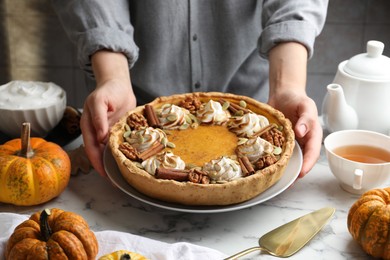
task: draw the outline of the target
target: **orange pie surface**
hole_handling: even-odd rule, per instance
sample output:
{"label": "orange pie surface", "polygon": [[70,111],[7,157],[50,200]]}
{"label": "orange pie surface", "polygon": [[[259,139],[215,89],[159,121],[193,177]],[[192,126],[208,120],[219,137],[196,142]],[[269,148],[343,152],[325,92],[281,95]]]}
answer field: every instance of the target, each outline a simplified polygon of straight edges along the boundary
{"label": "orange pie surface", "polygon": [[238,138],[235,134],[229,131],[226,126],[210,125],[211,126],[201,125],[194,129],[189,127],[187,130],[169,130],[168,137],[169,141],[175,144],[175,148],[170,150],[176,155],[177,155],[188,164],[193,164],[197,166],[201,166],[210,161],[224,155],[231,155],[235,154]]}

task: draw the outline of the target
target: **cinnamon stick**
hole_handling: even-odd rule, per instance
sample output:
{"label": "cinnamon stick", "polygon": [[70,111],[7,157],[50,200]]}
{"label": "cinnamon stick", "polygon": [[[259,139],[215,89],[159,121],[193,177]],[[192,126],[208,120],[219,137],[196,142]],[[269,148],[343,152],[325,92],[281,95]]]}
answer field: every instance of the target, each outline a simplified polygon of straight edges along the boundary
{"label": "cinnamon stick", "polygon": [[255,171],[252,165],[249,160],[246,156],[242,156],[244,157],[239,157],[238,160],[242,170],[245,176],[248,176],[254,174]]}
{"label": "cinnamon stick", "polygon": [[[239,111],[241,110],[245,113],[249,113],[250,112],[249,110],[245,108],[240,106],[240,105],[230,102],[229,103],[229,108],[228,108],[231,113],[234,114]],[[223,99],[219,99],[218,101],[223,105],[227,101]]]}
{"label": "cinnamon stick", "polygon": [[187,181],[188,179],[189,170],[170,169],[161,167],[157,168],[155,173],[155,177],[159,179],[166,179],[180,181]]}
{"label": "cinnamon stick", "polygon": [[160,128],[161,126],[159,119],[153,107],[153,106],[146,104],[145,107],[145,115],[147,119],[148,123],[151,127]]}
{"label": "cinnamon stick", "polygon": [[269,131],[277,126],[276,124],[270,124],[266,126],[261,129],[256,133],[255,133],[251,136],[255,137],[260,136]]}
{"label": "cinnamon stick", "polygon": [[138,153],[138,158],[142,161],[143,161],[158,153],[164,149],[165,147],[162,143],[158,142],[156,142],[150,147],[146,150],[139,154]]}

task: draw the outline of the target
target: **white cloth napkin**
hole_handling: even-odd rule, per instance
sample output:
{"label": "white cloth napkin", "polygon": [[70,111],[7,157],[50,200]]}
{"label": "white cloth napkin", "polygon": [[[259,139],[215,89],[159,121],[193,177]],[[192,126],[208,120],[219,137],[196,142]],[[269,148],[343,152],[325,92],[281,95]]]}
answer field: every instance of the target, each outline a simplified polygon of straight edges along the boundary
{"label": "white cloth napkin", "polygon": [[[216,250],[205,247],[199,246],[184,242],[180,242],[171,244],[127,233],[107,230],[109,231],[105,231],[95,232],[99,246],[99,250],[98,257],[112,252],[117,250],[124,249],[139,253],[152,260],[156,259],[160,260],[171,259],[183,259],[187,260],[210,259],[215,260],[222,259],[227,256]],[[0,259],[4,259],[4,252],[7,242],[15,227],[24,221],[28,219],[29,215],[23,215],[11,213],[0,213]]]}

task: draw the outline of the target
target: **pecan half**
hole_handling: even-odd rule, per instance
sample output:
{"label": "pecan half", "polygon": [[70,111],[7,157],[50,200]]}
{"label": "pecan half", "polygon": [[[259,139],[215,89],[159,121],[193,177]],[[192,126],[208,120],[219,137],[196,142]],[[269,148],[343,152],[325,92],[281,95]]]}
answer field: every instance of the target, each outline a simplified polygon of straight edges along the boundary
{"label": "pecan half", "polygon": [[141,129],[139,128],[147,127],[148,125],[146,118],[141,114],[135,113],[131,113],[127,118],[127,123],[131,129],[136,130]]}
{"label": "pecan half", "polygon": [[285,137],[283,136],[282,132],[275,128],[272,129],[262,134],[261,137],[275,146],[282,147],[285,141]]}
{"label": "pecan half", "polygon": [[179,103],[179,107],[180,106],[190,111],[190,113],[194,114],[200,108],[202,103],[201,102],[198,98],[199,97],[188,97],[184,100],[183,100]]}
{"label": "pecan half", "polygon": [[277,161],[277,157],[275,155],[271,154],[264,156],[254,163],[254,165],[256,170],[260,170],[269,166],[273,164]]}
{"label": "pecan half", "polygon": [[123,143],[119,145],[119,150],[129,159],[135,161],[139,160],[138,153],[135,148],[128,143],[126,142]]}
{"label": "pecan half", "polygon": [[201,171],[197,169],[191,169],[188,176],[190,182],[204,184],[208,184],[210,183],[210,179],[208,175],[204,172]]}

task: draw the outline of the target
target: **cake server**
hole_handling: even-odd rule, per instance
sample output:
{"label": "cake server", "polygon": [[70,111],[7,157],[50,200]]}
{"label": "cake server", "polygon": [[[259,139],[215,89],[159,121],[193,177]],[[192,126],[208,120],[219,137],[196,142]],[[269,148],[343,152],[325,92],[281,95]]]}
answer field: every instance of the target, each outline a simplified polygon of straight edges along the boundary
{"label": "cake server", "polygon": [[225,259],[226,260],[236,259],[252,252],[260,250],[274,256],[281,257],[288,257],[296,253],[320,231],[333,215],[335,211],[335,209],[331,207],[325,207],[296,219],[273,230],[262,236],[259,240],[259,246],[253,247],[240,252]]}

